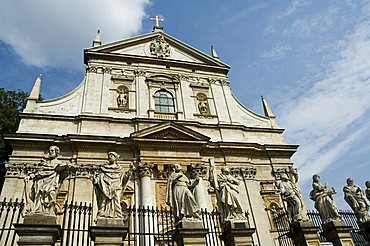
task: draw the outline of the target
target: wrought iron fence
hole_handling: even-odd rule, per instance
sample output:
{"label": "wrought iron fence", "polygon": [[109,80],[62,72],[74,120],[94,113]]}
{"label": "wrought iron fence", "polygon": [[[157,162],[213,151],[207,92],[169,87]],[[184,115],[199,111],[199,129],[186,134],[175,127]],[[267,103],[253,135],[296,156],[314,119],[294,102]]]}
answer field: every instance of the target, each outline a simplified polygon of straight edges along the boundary
{"label": "wrought iron fence", "polygon": [[22,219],[22,214],[24,209],[24,205],[25,205],[23,200],[16,199],[14,200],[10,199],[8,202],[4,197],[4,199],[0,204],[0,241],[1,245],[6,246],[11,246],[16,245],[16,234],[14,230],[13,223],[19,223]]}
{"label": "wrought iron fence", "polygon": [[[133,206],[124,211],[125,223],[129,230],[127,237],[125,239],[125,245],[136,246],[177,246],[172,237],[175,229],[175,221],[170,209],[149,207],[137,207]],[[92,204],[72,202],[65,203],[61,210],[57,213],[57,221],[61,226],[62,231],[61,238],[56,245],[65,246],[88,246],[93,245],[89,236],[89,226],[93,225]],[[9,246],[15,245],[18,238],[12,225],[15,223],[23,223],[23,217],[25,204],[23,200],[8,200],[4,199],[0,204],[0,245]],[[201,216],[203,225],[209,232],[205,238],[207,246],[223,246],[224,244],[220,237],[222,233],[222,228],[220,220],[220,213],[214,209],[213,211],[201,210]]]}
{"label": "wrought iron fence", "polygon": [[290,227],[287,215],[286,214],[283,210],[279,210],[281,211],[273,211],[272,216],[273,214],[273,220],[275,224],[278,233],[278,237],[279,245],[282,246],[294,246],[294,243],[290,236]]}
{"label": "wrought iron fence", "polygon": [[[347,210],[340,210],[339,213],[343,220],[346,226],[348,226],[352,228],[350,231],[353,241],[356,246],[365,246],[370,244],[366,241],[358,224],[357,221],[355,214],[351,211]],[[319,213],[317,211],[309,210],[307,214],[308,216],[312,221],[315,226],[319,227],[319,231],[320,239],[321,242],[327,242],[327,240],[323,234],[322,223]]]}

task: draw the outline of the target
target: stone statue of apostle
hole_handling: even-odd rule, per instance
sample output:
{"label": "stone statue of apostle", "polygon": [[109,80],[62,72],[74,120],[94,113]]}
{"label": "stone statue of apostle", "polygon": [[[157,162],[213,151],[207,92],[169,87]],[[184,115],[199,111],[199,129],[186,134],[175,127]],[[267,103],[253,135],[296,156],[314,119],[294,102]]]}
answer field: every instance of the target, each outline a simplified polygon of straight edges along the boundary
{"label": "stone statue of apostle", "polygon": [[199,207],[195,199],[191,190],[199,183],[199,178],[192,182],[189,180],[183,172],[180,164],[177,163],[172,166],[174,166],[174,170],[168,179],[166,195],[166,203],[171,206],[174,215],[177,222],[183,220],[200,220]]}
{"label": "stone statue of apostle", "polygon": [[132,172],[131,170],[125,172],[121,169],[117,163],[119,156],[116,152],[108,152],[108,160],[100,169],[93,178],[93,181],[97,200],[98,210],[97,218],[112,218],[119,219],[123,218],[121,203],[121,197],[122,193],[126,186],[131,176]]}

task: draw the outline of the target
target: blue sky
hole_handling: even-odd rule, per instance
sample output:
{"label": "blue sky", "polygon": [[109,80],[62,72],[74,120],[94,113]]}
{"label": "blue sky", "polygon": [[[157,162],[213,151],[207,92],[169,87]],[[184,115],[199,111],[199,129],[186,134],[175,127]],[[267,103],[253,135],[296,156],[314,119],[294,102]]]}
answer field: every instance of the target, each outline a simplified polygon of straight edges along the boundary
{"label": "blue sky", "polygon": [[84,76],[83,49],[90,47],[97,29],[101,30],[103,44],[132,36],[150,32],[153,24],[148,18],[159,15],[165,18],[164,26],[165,32],[204,52],[209,53],[210,45],[214,46],[222,61],[232,66],[229,75],[232,90],[243,104],[258,113],[262,113],[260,96],[264,94],[276,116],[280,126],[286,129],[285,136],[287,143],[301,145],[294,157],[293,161],[300,171],[300,181],[308,206],[313,207],[307,196],[311,188],[311,175],[318,172],[324,181],[337,188],[338,194],[334,197],[339,207],[348,208],[343,199],[342,188],[347,177],[354,177],[357,184],[363,187],[365,180],[370,180],[370,78],[370,1],[352,0],[330,1],[287,0],[275,1],[254,0],[226,1],[213,0],[195,1],[163,0],[159,1],[139,0],[135,1],[115,0],[106,1],[90,0],[41,0],[25,1],[3,0],[0,16],[0,86],[10,90],[20,89],[30,91],[37,75],[43,73],[42,96],[47,99],[63,95],[77,86]]}

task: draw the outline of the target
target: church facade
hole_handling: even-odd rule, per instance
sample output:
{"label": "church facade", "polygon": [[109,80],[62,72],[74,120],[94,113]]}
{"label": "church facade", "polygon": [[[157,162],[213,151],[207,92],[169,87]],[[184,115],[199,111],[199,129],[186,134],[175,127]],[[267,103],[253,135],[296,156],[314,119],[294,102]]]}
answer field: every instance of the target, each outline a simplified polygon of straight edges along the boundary
{"label": "church facade", "polygon": [[189,179],[196,177],[200,181],[193,191],[195,199],[200,208],[210,211],[218,207],[216,190],[209,181],[211,169],[217,176],[223,167],[228,167],[233,177],[239,181],[237,189],[243,210],[249,214],[249,225],[256,230],[252,235],[254,245],[278,245],[276,226],[273,220],[272,211],[284,208],[275,184],[281,173],[288,173],[292,168],[291,156],[296,152],[298,146],[285,143],[282,129],[277,125],[276,120],[266,100],[261,98],[265,115],[256,114],[241,104],[232,93],[227,75],[230,67],[221,61],[214,50],[208,55],[180,41],[164,32],[161,27],[156,26],[151,33],[103,45],[98,34],[91,48],[84,50],[85,76],[81,84],[71,92],[59,98],[39,102],[41,76],[37,79],[27,102],[17,133],[6,137],[14,149],[8,166],[8,170],[1,198],[25,198],[31,184],[25,185],[24,178],[27,170],[38,164],[51,145],[60,147],[60,160],[73,162],[78,168],[74,175],[64,180],[56,197],[59,209],[66,202],[92,202],[92,217],[96,216],[97,208],[91,173],[106,162],[108,152],[116,152],[119,156],[117,162],[123,170],[134,170],[120,199],[125,207],[144,206],[167,208],[166,199],[167,181],[175,163],[180,163]]}

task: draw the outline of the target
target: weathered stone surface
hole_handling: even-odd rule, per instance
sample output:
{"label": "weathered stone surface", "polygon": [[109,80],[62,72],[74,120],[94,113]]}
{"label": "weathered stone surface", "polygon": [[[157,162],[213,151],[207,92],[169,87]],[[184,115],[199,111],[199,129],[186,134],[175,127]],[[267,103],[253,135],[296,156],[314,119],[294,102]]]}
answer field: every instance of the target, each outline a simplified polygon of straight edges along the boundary
{"label": "weathered stone surface", "polygon": [[318,230],[319,228],[314,226],[312,222],[312,221],[307,220],[309,221],[305,221],[295,222],[291,223],[291,236],[296,246],[321,246],[320,241],[318,235]]}
{"label": "weathered stone surface", "polygon": [[253,241],[252,234],[256,232],[255,228],[250,228],[249,222],[246,220],[238,220],[236,221],[227,221],[223,226],[223,234],[221,235],[221,239],[225,242],[225,246],[251,246],[255,245]]}
{"label": "weathered stone surface", "polygon": [[60,238],[61,234],[61,229],[60,225],[35,224],[14,224],[15,230],[19,237],[18,245],[31,246],[38,245],[38,246],[42,245],[47,246],[54,245],[56,241]]}
{"label": "weathered stone surface", "polygon": [[323,230],[323,234],[329,242],[332,242],[334,246],[352,246],[356,245],[354,244],[350,233],[351,227],[345,225],[343,221],[339,220],[335,220],[337,221],[330,221],[322,225]]}
{"label": "weathered stone surface", "polygon": [[205,237],[208,233],[208,229],[204,229],[203,224],[201,221],[181,221],[176,225],[176,229],[173,236],[174,240],[176,241],[178,246],[204,246],[206,241],[205,242]]}
{"label": "weathered stone surface", "polygon": [[35,213],[31,213],[24,216],[24,220],[23,223],[26,224],[56,224],[56,219],[57,219],[56,215],[50,214]]}
{"label": "weathered stone surface", "polygon": [[89,234],[92,240],[96,246],[122,246],[123,242],[126,237],[128,233],[128,229],[127,227],[119,226],[93,226],[89,227]]}

